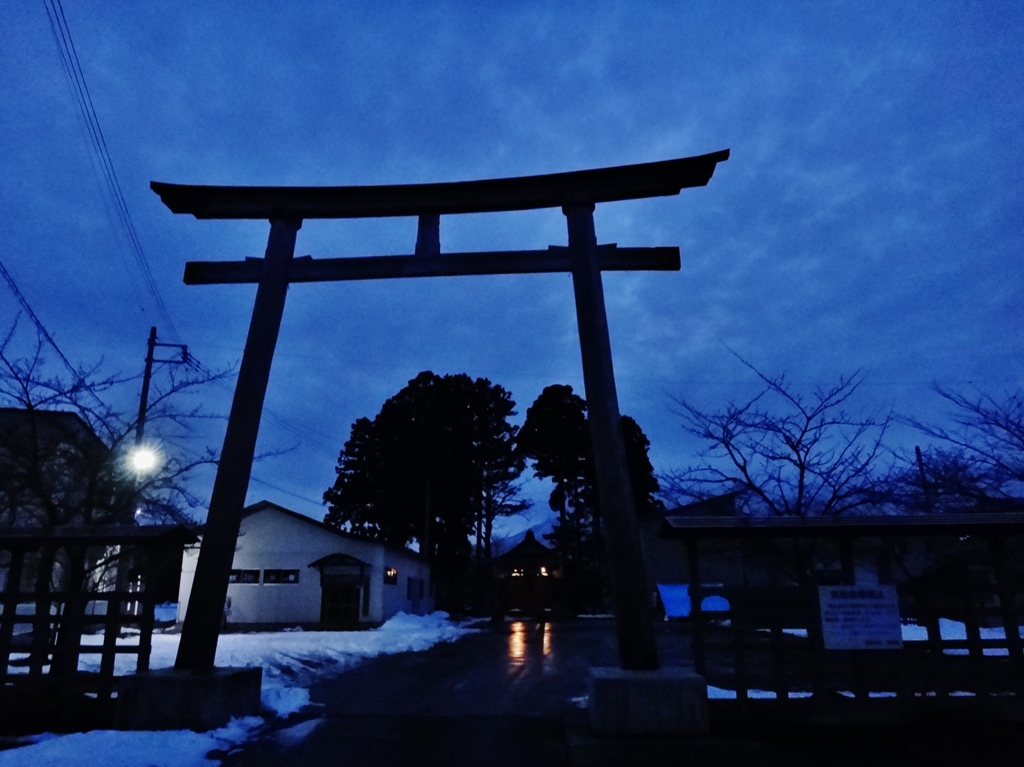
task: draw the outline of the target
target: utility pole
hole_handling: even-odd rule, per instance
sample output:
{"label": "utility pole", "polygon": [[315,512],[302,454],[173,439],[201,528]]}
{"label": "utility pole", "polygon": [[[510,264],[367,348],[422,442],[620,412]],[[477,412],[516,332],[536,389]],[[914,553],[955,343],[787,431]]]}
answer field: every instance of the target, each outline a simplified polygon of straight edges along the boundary
{"label": "utility pole", "polygon": [[[187,345],[159,343],[157,341],[157,327],[151,327],[148,340],[139,410],[136,429],[136,445],[141,444],[144,434],[146,415],[148,407],[148,399],[153,367],[154,362],[176,364],[187,364],[189,360]],[[170,347],[180,349],[181,354],[180,359],[162,360],[154,360],[155,347]]]}

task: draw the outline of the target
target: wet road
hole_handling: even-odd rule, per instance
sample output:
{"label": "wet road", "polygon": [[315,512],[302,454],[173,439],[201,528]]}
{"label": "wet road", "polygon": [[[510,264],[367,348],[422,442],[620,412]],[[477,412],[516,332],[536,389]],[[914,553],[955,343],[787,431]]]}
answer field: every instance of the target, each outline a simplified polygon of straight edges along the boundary
{"label": "wet road", "polygon": [[[507,623],[422,652],[384,656],[316,684],[311,691],[312,701],[322,705],[317,723],[300,723],[291,731],[296,741],[306,728],[315,727],[311,734],[289,747],[289,730],[272,732],[228,758],[228,765],[345,765],[353,767],[391,765],[563,765],[568,763],[564,716],[586,692],[588,671],[594,665],[618,666],[613,620],[584,619],[555,623]],[[663,665],[685,665],[689,642],[667,623],[658,636]]]}
{"label": "wet road", "polygon": [[[646,741],[639,740],[599,741],[586,735],[578,700],[585,695],[589,667],[618,665],[612,620],[579,620],[555,623],[508,623],[423,652],[386,656],[366,662],[345,673],[324,679],[310,690],[316,704],[225,758],[228,767],[298,766],[381,767],[475,767],[560,767],[573,763],[585,765],[673,765],[791,767],[955,767],[978,764],[1017,764],[1024,749],[1024,710],[1007,718],[982,707],[942,710],[889,723],[827,726],[767,720],[759,725],[735,722],[735,708],[712,708],[712,733],[688,740]],[[656,629],[663,666],[689,666],[689,641],[680,624],[662,624]]]}

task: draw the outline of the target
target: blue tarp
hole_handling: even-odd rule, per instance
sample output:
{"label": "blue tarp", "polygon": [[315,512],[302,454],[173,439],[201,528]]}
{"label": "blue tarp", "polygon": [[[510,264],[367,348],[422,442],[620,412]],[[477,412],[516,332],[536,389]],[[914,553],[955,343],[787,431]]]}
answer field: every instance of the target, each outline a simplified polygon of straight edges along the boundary
{"label": "blue tarp", "polygon": [[[686,617],[690,615],[691,603],[688,584],[657,584],[659,592],[665,611],[666,616],[672,618]],[[704,597],[701,603],[701,609],[705,612],[724,612],[730,609],[727,599],[721,596],[713,595]]]}

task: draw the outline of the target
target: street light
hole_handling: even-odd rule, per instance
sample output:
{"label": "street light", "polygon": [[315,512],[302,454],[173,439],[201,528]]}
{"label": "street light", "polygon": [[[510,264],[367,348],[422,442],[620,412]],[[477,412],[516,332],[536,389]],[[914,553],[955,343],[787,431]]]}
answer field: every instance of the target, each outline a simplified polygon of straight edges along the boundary
{"label": "street light", "polygon": [[130,450],[128,454],[128,463],[134,473],[140,478],[151,473],[157,469],[161,463],[161,459],[157,450],[149,446],[143,445],[138,445]]}
{"label": "street light", "polygon": [[125,477],[133,488],[133,505],[136,505],[134,518],[138,521],[144,509],[139,505],[143,488],[146,483],[159,469],[163,461],[162,451],[154,444],[137,443],[125,451],[121,460]]}

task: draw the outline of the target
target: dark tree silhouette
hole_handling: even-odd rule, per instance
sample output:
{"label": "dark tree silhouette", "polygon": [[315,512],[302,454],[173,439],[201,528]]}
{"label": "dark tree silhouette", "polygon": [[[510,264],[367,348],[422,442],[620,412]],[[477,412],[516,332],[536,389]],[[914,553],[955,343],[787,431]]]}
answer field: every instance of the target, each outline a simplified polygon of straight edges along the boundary
{"label": "dark tree silhouette", "polygon": [[514,450],[517,428],[507,421],[514,413],[514,402],[507,390],[484,379],[473,380],[465,374],[440,376],[424,371],[385,403],[376,418],[357,420],[339,458],[336,483],[323,494],[329,509],[324,522],[373,539],[404,546],[416,540],[439,576],[459,580],[472,562],[474,541],[478,556],[488,556],[494,517],[522,510],[526,504],[518,499],[515,481],[523,470],[523,460]]}
{"label": "dark tree silhouette", "polygon": [[[584,400],[575,394],[569,385],[553,385],[544,389],[530,408],[519,436],[519,452],[533,461],[535,476],[553,480],[554,487],[548,501],[550,508],[559,515],[551,534],[546,535],[562,556],[563,570],[568,581],[596,581],[592,586],[579,586],[580,598],[586,601],[597,602],[604,571],[600,520],[600,504],[596,489],[592,445]],[[660,489],[648,457],[649,442],[639,425],[630,417],[622,416],[622,426],[634,502],[639,516],[661,505],[653,496]]]}
{"label": "dark tree silhouette", "polygon": [[762,381],[762,391],[743,403],[730,402],[719,411],[704,411],[678,399],[684,430],[702,440],[706,446],[700,464],[665,475],[666,495],[676,500],[697,500],[740,490],[750,512],[787,516],[835,516],[885,500],[891,481],[893,463],[883,441],[893,416],[888,415],[880,419],[852,415],[845,410],[863,380],[859,372],[806,396],[796,392],[784,374],[771,378],[741,359]]}
{"label": "dark tree silhouette", "polygon": [[588,549],[593,547],[594,485],[590,440],[586,418],[586,403],[567,385],[554,385],[545,388],[527,412],[526,420],[520,432],[518,448],[521,454],[532,459],[535,477],[552,479],[554,487],[549,498],[549,507],[558,514],[558,520],[548,539],[552,541],[563,558],[563,570],[582,566],[581,560],[594,560]]}
{"label": "dark tree silhouette", "polygon": [[627,463],[636,514],[640,517],[663,508],[663,503],[655,497],[660,491],[660,485],[648,456],[650,442],[637,422],[631,416],[622,416],[623,437],[625,442]]}

